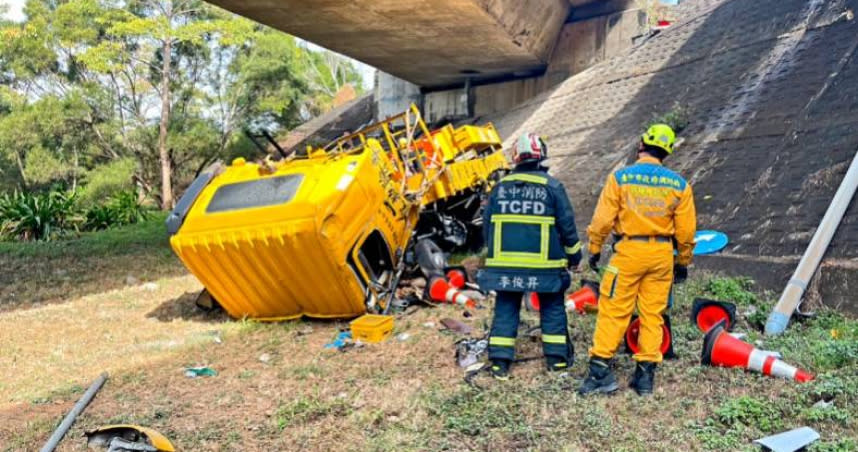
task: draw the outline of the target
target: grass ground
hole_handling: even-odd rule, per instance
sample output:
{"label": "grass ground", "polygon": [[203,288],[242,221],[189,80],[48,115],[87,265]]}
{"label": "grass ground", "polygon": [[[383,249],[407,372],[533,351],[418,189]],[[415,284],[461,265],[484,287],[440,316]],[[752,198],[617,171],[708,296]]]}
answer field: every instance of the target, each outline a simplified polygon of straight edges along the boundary
{"label": "grass ground", "polygon": [[[337,352],[323,348],[347,322],[304,321],[265,325],[196,312],[191,295],[200,287],[190,275],[160,278],[154,286],[135,285],[82,296],[69,295],[65,302],[0,312],[0,451],[36,450],[93,378],[106,368],[112,377],[67,436],[60,451],[86,450],[81,432],[104,424],[131,422],[155,428],[170,437],[180,450],[209,451],[327,450],[546,450],[630,450],[753,450],[751,439],[808,424],[823,435],[812,451],[858,451],[858,322],[826,310],[813,319],[793,323],[787,334],[776,339],[763,338],[755,328],[770,309],[770,296],[755,294],[746,281],[699,276],[679,288],[673,314],[678,360],[666,362],[659,370],[655,396],[641,399],[628,389],[610,397],[581,398],[573,391],[586,368],[584,356],[592,333],[594,316],[570,315],[571,332],[579,357],[568,380],[546,375],[539,360],[522,363],[513,369],[513,379],[505,383],[478,376],[482,391],[466,385],[452,355],[457,335],[438,330],[439,320],[447,316],[470,323],[480,334],[490,315],[489,308],[467,319],[454,307],[423,308],[397,318],[395,334],[406,332],[411,337]],[[735,370],[700,367],[701,334],[687,320],[691,299],[700,295],[737,301],[741,317],[736,329],[764,348],[783,351],[786,360],[817,373],[816,381],[801,385]],[[189,379],[183,375],[184,366],[208,365],[219,372],[216,377]],[[520,357],[539,356],[539,343],[521,336],[518,351]],[[632,360],[621,355],[616,366],[622,384],[632,371]],[[820,399],[833,403],[829,408],[813,407]],[[524,323],[535,326],[536,317],[528,313]],[[31,248],[22,254],[40,255],[43,251]],[[163,250],[150,249],[156,261]]]}
{"label": "grass ground", "polygon": [[150,281],[167,276],[185,274],[184,270],[169,248],[164,225],[165,214],[157,213],[149,220],[142,223],[100,232],[83,233],[77,239],[49,242],[36,242],[28,243],[0,242],[0,310],[42,303],[68,300],[92,293],[99,293],[144,281]]}

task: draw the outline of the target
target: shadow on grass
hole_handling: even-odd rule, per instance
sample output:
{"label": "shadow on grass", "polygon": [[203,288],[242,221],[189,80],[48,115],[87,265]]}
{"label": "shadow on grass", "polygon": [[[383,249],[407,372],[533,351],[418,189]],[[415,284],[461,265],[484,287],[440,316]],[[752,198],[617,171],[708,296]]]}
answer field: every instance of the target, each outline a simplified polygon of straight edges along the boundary
{"label": "shadow on grass", "polygon": [[156,319],[163,322],[170,322],[174,320],[181,320],[208,323],[222,323],[232,320],[224,310],[217,308],[207,311],[197,306],[194,302],[200,293],[195,291],[193,292],[187,292],[180,296],[164,302],[150,312],[146,314],[146,317]]}

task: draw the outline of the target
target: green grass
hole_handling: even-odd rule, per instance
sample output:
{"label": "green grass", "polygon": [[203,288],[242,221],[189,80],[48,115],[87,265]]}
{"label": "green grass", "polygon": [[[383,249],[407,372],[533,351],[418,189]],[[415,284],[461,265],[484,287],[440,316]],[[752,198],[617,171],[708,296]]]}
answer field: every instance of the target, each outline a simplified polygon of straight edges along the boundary
{"label": "green grass", "polygon": [[283,430],[291,426],[310,423],[328,417],[344,417],[349,415],[352,409],[347,401],[339,397],[329,400],[324,400],[317,397],[301,397],[290,401],[281,405],[277,410],[275,416],[275,421],[278,429]]}
{"label": "green grass", "polygon": [[150,218],[140,223],[101,231],[80,233],[78,237],[67,239],[44,242],[35,241],[27,242],[0,241],[0,255],[7,257],[48,258],[60,256],[71,258],[87,258],[97,256],[113,256],[123,254],[132,254],[142,252],[156,252],[162,254],[170,254],[169,243],[164,222],[168,213],[162,212],[153,213]]}
{"label": "green grass", "polygon": [[[713,278],[701,275],[678,287],[672,314],[678,359],[665,362],[658,370],[657,383],[664,391],[642,400],[624,388],[612,397],[580,398],[574,391],[577,381],[553,379],[543,374],[521,377],[521,370],[514,368],[511,382],[482,381],[483,391],[460,385],[452,386],[432,385],[410,403],[427,422],[402,425],[383,425],[370,436],[371,448],[379,450],[660,450],[759,450],[752,440],[808,424],[821,433],[823,439],[810,450],[836,451],[856,450],[854,438],[858,437],[858,420],[853,410],[858,402],[858,360],[853,357],[858,322],[832,310],[821,310],[816,318],[794,324],[783,337],[765,338],[754,323],[742,314],[769,310],[772,304],[771,294],[755,292],[753,281],[743,278]],[[788,363],[800,366],[818,375],[815,381],[803,385],[740,370],[704,367],[699,362],[702,333],[687,319],[694,297],[706,297],[737,303],[739,315],[736,331],[749,334],[749,341],[760,341],[760,348],[782,351]],[[579,352],[572,374],[580,378],[586,373],[586,350],[580,346],[591,343],[593,316],[571,315],[570,329]],[[629,356],[618,353],[615,368],[620,384],[624,385],[633,365]],[[812,407],[822,399],[834,404],[828,408]],[[539,354],[537,350],[528,349],[519,355]]]}
{"label": "green grass", "polygon": [[43,302],[56,302],[92,293],[119,288],[129,283],[133,284],[186,273],[183,267],[171,251],[164,224],[166,213],[155,213],[147,220],[137,224],[96,232],[83,233],[73,238],[48,242],[0,242],[0,308]]}
{"label": "green grass", "polygon": [[[121,399],[140,407],[139,411],[110,413],[110,422],[131,422],[159,428],[184,450],[207,450],[215,445],[247,450],[316,448],[323,449],[398,451],[425,450],[551,450],[671,451],[676,450],[757,451],[752,440],[807,424],[823,436],[809,451],[856,451],[858,434],[858,321],[833,310],[821,309],[814,318],[793,322],[784,335],[772,338],[763,336],[755,319],[771,310],[773,294],[759,292],[751,280],[698,274],[677,289],[671,314],[678,357],[659,366],[654,396],[642,399],[625,387],[634,365],[630,356],[618,352],[614,367],[622,390],[613,396],[582,398],[575,391],[586,370],[587,347],[591,344],[595,320],[594,315],[569,315],[570,331],[578,356],[568,379],[545,374],[541,361],[516,364],[509,382],[498,382],[483,374],[478,381],[483,390],[466,385],[452,359],[455,337],[420,328],[423,322],[455,314],[453,308],[427,308],[397,320],[397,331],[410,332],[413,338],[404,344],[394,340],[341,353],[324,351],[321,346],[335,334],[335,324],[316,323],[317,335],[299,335],[303,322],[273,324],[239,320],[236,339],[217,346],[218,360],[233,364],[209,381],[226,383],[223,396],[211,396],[211,386],[195,388],[183,379],[173,384],[185,385],[181,400],[160,401],[162,380],[135,370],[117,378],[118,385],[130,385],[139,401]],[[695,296],[736,302],[738,314],[735,331],[747,334],[746,341],[783,353],[785,361],[814,373],[817,379],[804,385],[740,370],[701,366],[702,334],[688,317]],[[163,251],[141,226],[130,240],[140,248],[127,259],[121,255],[107,256],[124,273],[136,270],[137,260]],[[81,268],[91,264],[89,249],[117,239],[104,236],[88,238],[90,246],[76,245]],[[46,423],[29,425],[18,448],[23,450],[54,424]],[[517,352],[520,357],[540,356],[539,343],[520,338]],[[175,428],[191,407],[197,428]],[[264,413],[252,399],[260,394],[275,403]],[[536,314],[524,312],[522,330],[538,321]],[[474,324],[481,325],[492,310],[481,310]],[[211,415],[195,407],[201,400],[213,411]],[[266,352],[273,358],[261,365],[256,358]],[[73,398],[81,388],[70,387],[65,398]],[[316,354],[313,360],[299,360],[307,354]]]}

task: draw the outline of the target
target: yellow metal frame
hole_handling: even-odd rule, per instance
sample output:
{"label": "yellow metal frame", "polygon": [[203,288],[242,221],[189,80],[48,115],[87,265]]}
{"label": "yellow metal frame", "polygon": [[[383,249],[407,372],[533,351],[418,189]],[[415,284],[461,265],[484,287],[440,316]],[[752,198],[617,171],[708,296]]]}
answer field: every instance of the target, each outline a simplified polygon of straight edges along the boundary
{"label": "yellow metal frame", "polygon": [[[369,282],[369,273],[357,257],[357,251],[374,232],[378,232],[389,249],[394,267],[400,262],[424,207],[470,190],[488,187],[493,173],[509,167],[493,125],[429,130],[414,104],[407,111],[336,140],[323,148],[309,149],[305,155],[293,155],[284,160],[253,163],[238,159],[201,191],[178,232],[169,240],[176,254],[231,316],[268,320],[285,320],[303,316],[339,318],[355,317],[366,312],[366,296],[380,296]],[[299,173],[304,179],[288,203],[210,213],[205,210],[220,187]]]}

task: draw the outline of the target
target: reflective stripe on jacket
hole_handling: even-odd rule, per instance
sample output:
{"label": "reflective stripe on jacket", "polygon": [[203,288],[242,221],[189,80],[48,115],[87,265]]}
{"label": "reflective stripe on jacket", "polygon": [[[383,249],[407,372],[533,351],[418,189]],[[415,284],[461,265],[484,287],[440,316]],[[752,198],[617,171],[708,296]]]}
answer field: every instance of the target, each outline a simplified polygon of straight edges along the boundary
{"label": "reflective stripe on jacket", "polygon": [[608,177],[599,199],[592,221],[588,229],[589,243],[588,250],[591,255],[600,252],[607,236],[612,232],[621,236],[661,236],[674,238],[678,251],[678,263],[683,266],[691,263],[696,229],[696,214],[691,186],[680,175],[662,166],[658,159],[650,157],[642,157],[636,164],[616,171]]}
{"label": "reflective stripe on jacket", "polygon": [[566,270],[568,264],[577,265],[581,257],[581,248],[574,222],[574,211],[561,183],[543,171],[538,170],[528,171],[516,170],[499,182],[492,191],[483,214],[484,226],[484,236],[488,249],[485,267],[480,275],[480,284],[487,290],[528,291],[552,291],[563,285],[568,285],[568,274]]}

